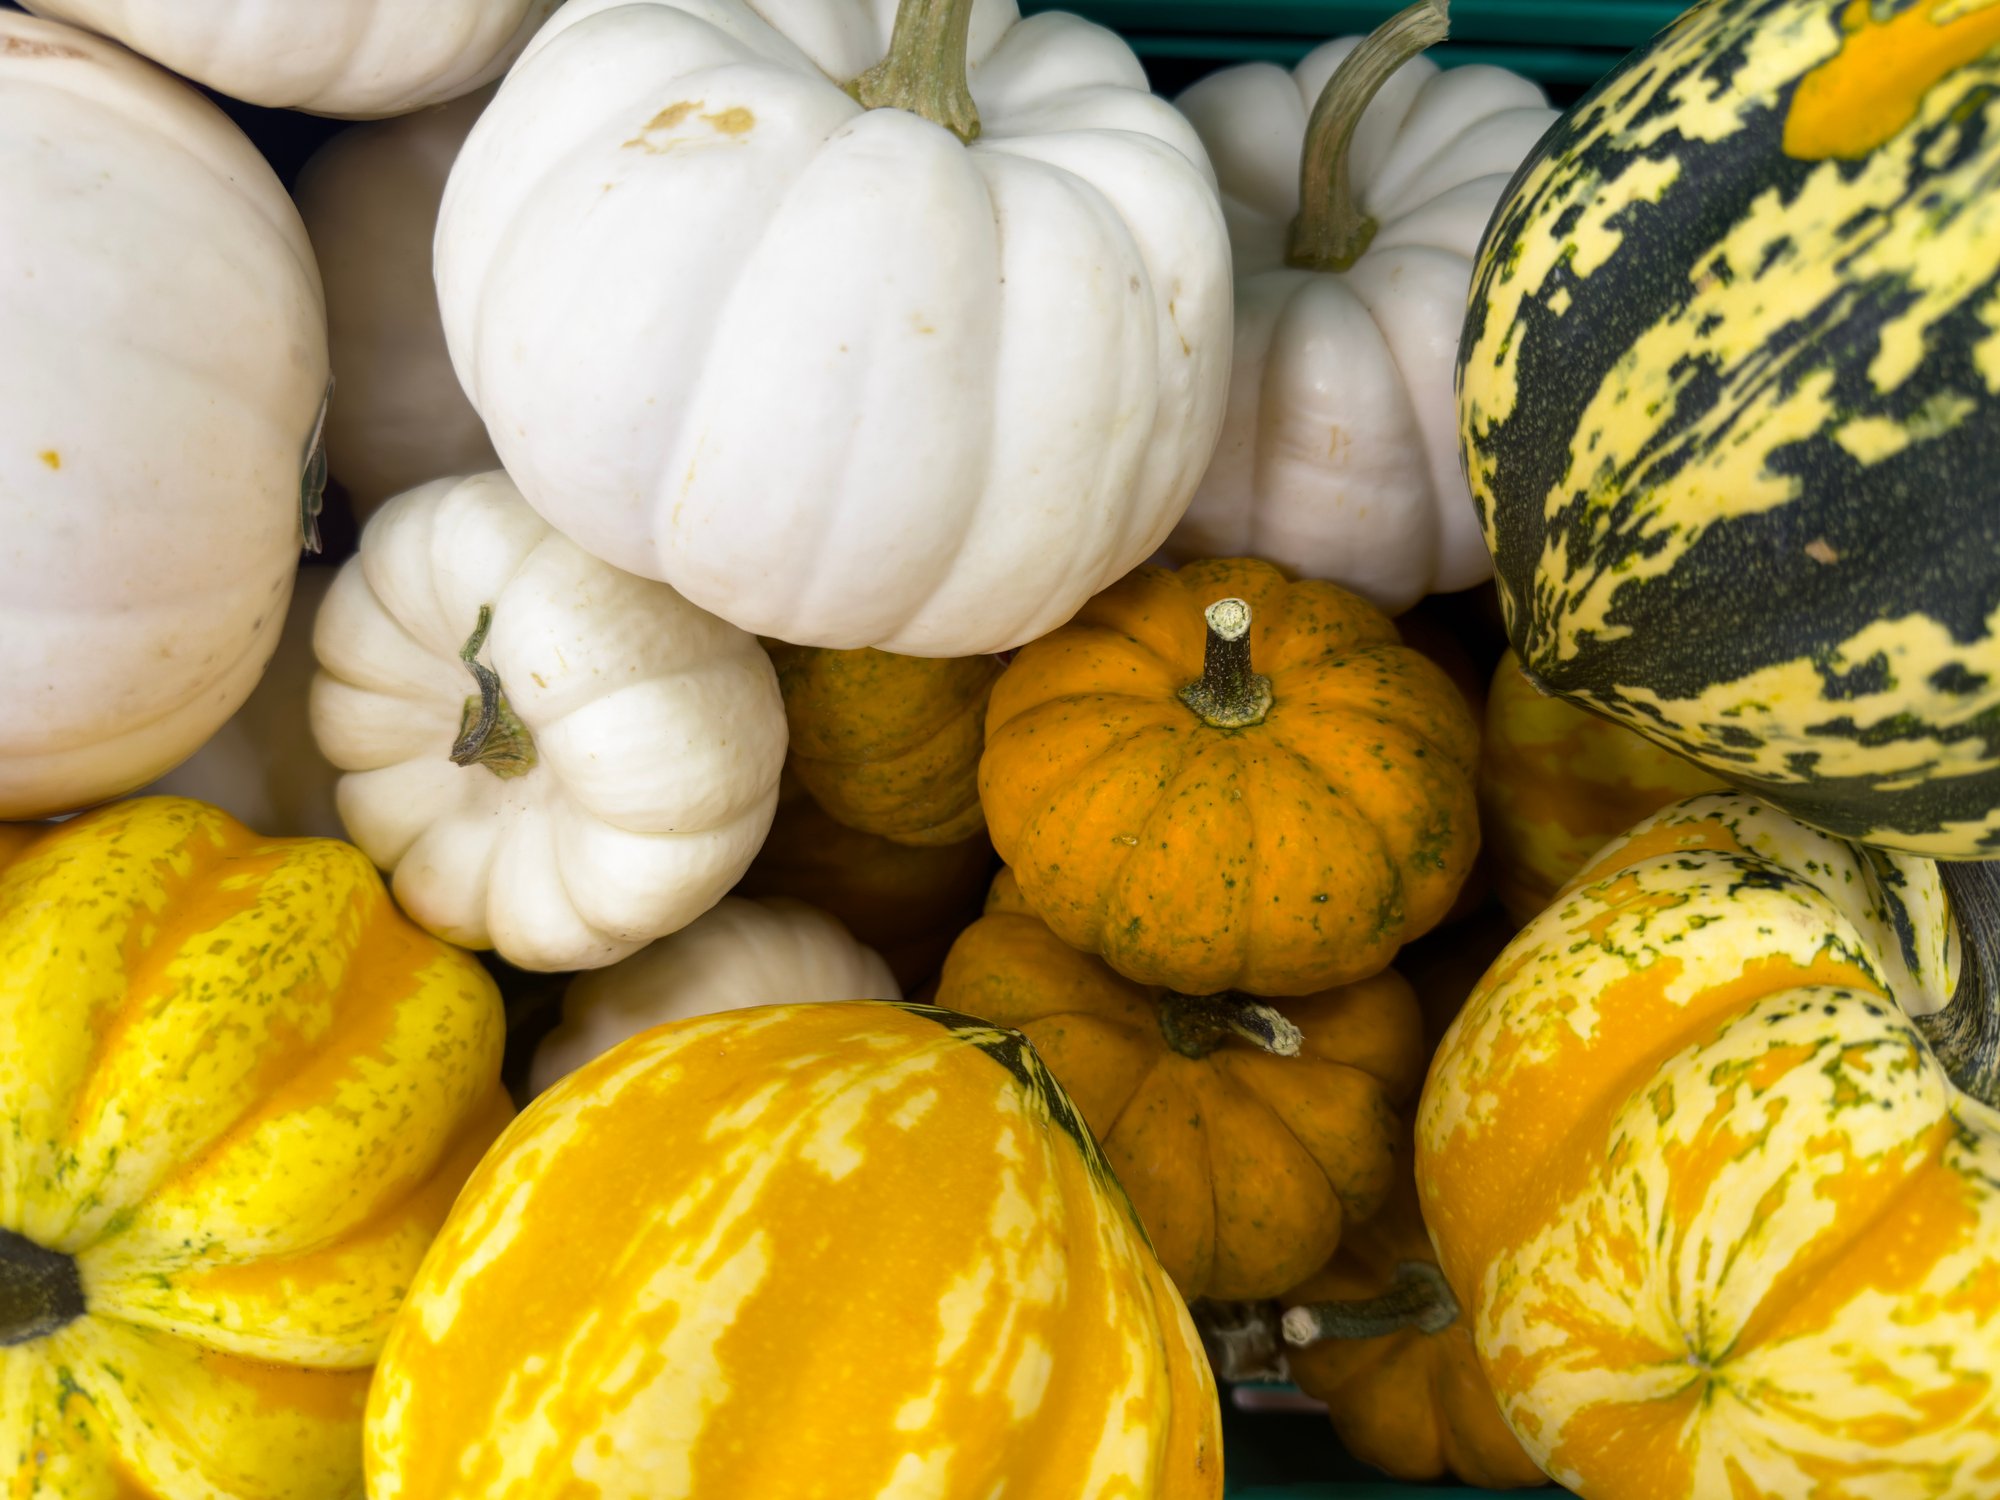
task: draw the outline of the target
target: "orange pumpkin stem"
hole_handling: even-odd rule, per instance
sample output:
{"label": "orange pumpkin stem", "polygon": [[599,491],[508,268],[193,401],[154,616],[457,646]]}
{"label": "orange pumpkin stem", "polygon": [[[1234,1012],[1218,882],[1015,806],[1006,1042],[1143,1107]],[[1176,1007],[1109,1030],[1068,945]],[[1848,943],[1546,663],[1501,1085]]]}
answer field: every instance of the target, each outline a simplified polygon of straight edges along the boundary
{"label": "orange pumpkin stem", "polygon": [[968,42],[973,0],[900,0],[888,56],[847,85],[847,92],[867,109],[890,108],[904,109],[946,129],[968,144],[979,137],[981,125],[968,80]]}
{"label": "orange pumpkin stem", "polygon": [[1390,1289],[1375,1298],[1354,1301],[1304,1304],[1288,1309],[1281,1323],[1286,1342],[1293,1347],[1305,1348],[1327,1339],[1358,1340],[1378,1338],[1413,1327],[1426,1334],[1439,1333],[1458,1319],[1460,1308],[1439,1267],[1419,1260],[1400,1263]]}
{"label": "orange pumpkin stem", "polygon": [[2000,864],[1940,862],[1937,867],[1946,891],[1961,944],[1961,974],[1952,1002],[1941,1012],[1912,1019],[1960,1091],[1990,1106],[2000,1106]]}
{"label": "orange pumpkin stem", "polygon": [[1370,247],[1378,228],[1377,221],[1362,212],[1354,199],[1350,152],[1362,119],[1381,87],[1407,62],[1449,35],[1448,0],[1420,0],[1379,26],[1346,57],[1320,94],[1308,124],[1301,164],[1301,209],[1292,227],[1287,261],[1296,268],[1332,272],[1348,271]]}
{"label": "orange pumpkin stem", "polygon": [[1179,699],[1207,724],[1215,728],[1243,728],[1262,723],[1274,702],[1270,679],[1253,671],[1250,646],[1251,608],[1243,599],[1225,598],[1209,606],[1205,613],[1207,633],[1203,676],[1180,691]]}
{"label": "orange pumpkin stem", "polygon": [[48,1250],[13,1231],[0,1229],[0,1347],[25,1343],[53,1333],[85,1314],[87,1309],[77,1265],[72,1257]]}
{"label": "orange pumpkin stem", "polygon": [[1274,1008],[1232,993],[1205,996],[1170,995],[1159,1005],[1160,1028],[1172,1050],[1195,1061],[1214,1053],[1233,1034],[1265,1051],[1285,1058],[1299,1055],[1304,1037],[1297,1026]]}
{"label": "orange pumpkin stem", "polygon": [[476,659],[490,629],[492,614],[491,605],[481,605],[475,630],[459,654],[479,686],[479,695],[468,697],[463,707],[459,735],[449,755],[453,763],[463,767],[480,765],[504,781],[527,774],[538,762],[532,736],[507,703],[498,675]]}

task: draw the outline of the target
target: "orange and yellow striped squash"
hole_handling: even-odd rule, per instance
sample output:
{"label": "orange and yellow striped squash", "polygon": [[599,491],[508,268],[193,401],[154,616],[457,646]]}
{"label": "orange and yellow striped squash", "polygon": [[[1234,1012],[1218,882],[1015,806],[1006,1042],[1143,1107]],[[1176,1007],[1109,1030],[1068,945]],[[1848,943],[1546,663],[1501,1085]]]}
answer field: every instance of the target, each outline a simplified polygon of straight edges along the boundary
{"label": "orange and yellow striped squash", "polygon": [[1986,1103],[1996,1094],[1995,871],[1866,850],[1814,831],[1766,804],[1734,792],[1697,797],[1664,810],[1607,848],[1495,961],[1439,1050],[1420,1107],[1418,1177],[1425,1217],[1509,1424],[1545,1471],[1591,1500],[1754,1500],[1832,1495],[1970,1500],[2000,1493],[2000,1115]]}
{"label": "orange and yellow striped squash", "polygon": [[1406,1124],[1394,1187],[1379,1213],[1345,1232],[1338,1252],[1328,1264],[1283,1296],[1287,1369],[1299,1389],[1325,1403],[1334,1430],[1347,1453],[1399,1480],[1424,1483],[1450,1475],[1482,1489],[1514,1489],[1548,1482],[1507,1426],[1479,1362],[1469,1322],[1441,1276],[1420,1211]]}
{"label": "orange and yellow striped squash", "polygon": [[991,837],[1029,904],[1066,943],[1098,953],[1127,978],[1189,994],[1305,995],[1364,978],[1388,966],[1400,945],[1435,925],[1451,907],[1479,852],[1474,778],[1479,726],[1440,668],[1400,640],[1395,624],[1362,599],[1328,582],[1290,582],[1271,565],[1249,559],[1200,562],[1174,572],[1144,567],[1091,601],[1071,623],[1021,650],[993,690],[979,780]]}
{"label": "orange and yellow striped squash", "polygon": [[368,1470],[372,1500],[534,1500],[570,1494],[601,1500],[974,1500],[1210,1500],[1221,1493],[1220,1408],[1194,1328],[1076,1112],[1020,1036],[946,1011],[908,1004],[835,1002],[740,1011],[671,1023],[624,1042],[538,1098],[473,1175],[393,1330],[369,1403]]}
{"label": "orange and yellow striped squash", "polygon": [[907,996],[935,977],[955,936],[978,915],[996,864],[990,843],[982,831],[954,844],[925,846],[901,844],[847,827],[829,816],[789,770],[781,781],[778,810],[766,842],[735,891],[741,896],[797,899],[835,916],[858,940],[882,954]]}
{"label": "orange and yellow striped squash", "polygon": [[0,1495],[30,1500],[354,1500],[362,1481],[362,1411],[370,1373],[394,1312],[458,1186],[512,1113],[498,1080],[503,1031],[498,993],[476,961],[422,933],[393,907],[371,862],[343,842],[264,839],[200,802],[151,797],[117,804],[55,827],[0,833],[0,1354]]}
{"label": "orange and yellow striped squash", "polygon": [[1165,1267],[1184,1296],[1240,1301],[1275,1297],[1324,1263],[1341,1242],[1345,1227],[1376,1212],[1392,1186],[1399,1113],[1416,1092],[1426,1055],[1416,998],[1394,971],[1275,1007],[1248,1007],[1234,996],[1186,997],[1127,981],[1095,957],[1067,947],[1021,902],[1012,873],[1000,873],[984,917],[961,934],[944,967],[937,1003],[1023,1032],[1074,1100],[1126,1189]]}
{"label": "orange and yellow striped squash", "polygon": [[940,845],[961,842],[984,828],[977,781],[987,701],[1003,666],[997,657],[915,658],[872,649],[832,650],[766,642],[783,692],[790,737],[789,766],[822,808],[840,824],[908,845]]}
{"label": "orange and yellow striped squash", "polygon": [[1717,777],[1624,726],[1535,690],[1510,648],[1494,673],[1488,696],[1478,781],[1486,859],[1497,896],[1518,925],[1530,921],[1606,842],[1673,801],[1723,788]]}

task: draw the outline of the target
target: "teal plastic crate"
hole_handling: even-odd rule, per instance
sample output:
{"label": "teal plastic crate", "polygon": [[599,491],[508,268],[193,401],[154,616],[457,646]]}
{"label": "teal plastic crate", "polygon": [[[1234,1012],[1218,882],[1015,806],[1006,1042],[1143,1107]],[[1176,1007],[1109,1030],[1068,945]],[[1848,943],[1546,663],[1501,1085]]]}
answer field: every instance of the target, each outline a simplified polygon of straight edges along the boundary
{"label": "teal plastic crate", "polygon": [[[1400,0],[1024,0],[1024,10],[1072,10],[1122,33],[1146,60],[1222,64],[1253,60],[1293,63],[1325,38],[1368,31],[1408,2]],[[1677,0],[1451,0],[1453,40],[1432,53],[1444,65],[1483,62],[1504,65],[1553,87],[1582,88],[1595,83],[1628,52],[1671,22],[1685,6]]]}

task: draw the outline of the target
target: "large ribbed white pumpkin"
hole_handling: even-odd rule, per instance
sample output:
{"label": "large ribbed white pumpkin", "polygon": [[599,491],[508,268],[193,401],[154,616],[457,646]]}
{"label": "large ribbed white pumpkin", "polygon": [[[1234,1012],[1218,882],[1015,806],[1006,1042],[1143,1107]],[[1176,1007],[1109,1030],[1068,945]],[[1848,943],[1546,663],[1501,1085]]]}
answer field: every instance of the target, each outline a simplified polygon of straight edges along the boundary
{"label": "large ribbed white pumpkin", "polygon": [[459,96],[498,75],[560,0],[21,0],[27,9],[99,31],[213,89],[254,103],[340,117],[365,118],[400,114]]}
{"label": "large ribbed white pumpkin", "polygon": [[538,1093],[629,1037],[669,1021],[766,1005],[857,999],[900,1000],[903,993],[880,954],[857,941],[835,917],[804,903],[781,898],[754,900],[730,896],[686,927],[614,965],[575,976],[564,992],[561,1023],[537,1046],[530,1073],[530,1087]]}
{"label": "large ribbed white pumpkin", "polygon": [[312,641],[315,617],[336,574],[330,566],[311,566],[299,571],[279,645],[255,690],[236,713],[194,755],[146,789],[144,794],[188,797],[223,809],[255,832],[270,837],[345,838],[335,805],[336,770],[317,749],[310,728],[309,695],[315,669]]}
{"label": "large ribbed white pumpkin", "polygon": [[65,813],[145,784],[194,751],[248,696],[279,638],[301,542],[300,480],[316,430],[328,373],[320,283],[298,214],[263,159],[234,126],[192,89],[108,42],[55,23],[0,11],[0,820]]}
{"label": "large ribbed white pumpkin", "polygon": [[1459,332],[1481,234],[1513,171],[1557,116],[1537,84],[1501,68],[1474,65],[1445,71],[1423,56],[1406,61],[1362,108],[1345,164],[1352,205],[1377,228],[1345,268],[1322,267],[1290,244],[1302,200],[1302,158],[1315,103],[1364,38],[1344,37],[1317,47],[1292,73],[1262,62],[1226,70],[1199,81],[1177,101],[1200,132],[1218,173],[1235,256],[1237,312],[1234,363],[1227,415],[1216,456],[1167,550],[1175,561],[1253,554],[1307,577],[1336,581],[1395,614],[1429,593],[1467,588],[1490,576],[1492,566],[1459,462],[1453,378]]}
{"label": "large ribbed white pumpkin", "polygon": [[339,133],[305,163],[294,192],[324,277],[335,393],[328,412],[326,435],[330,467],[363,521],[388,497],[433,478],[493,470],[499,463],[485,430],[458,383],[445,345],[432,274],[432,243],[438,209],[450,167],[488,96],[483,92],[391,121],[357,125]]}
{"label": "large ribbed white pumpkin", "polygon": [[345,564],[316,620],[311,726],[323,754],[343,771],[336,806],[352,841],[392,875],[397,902],[427,930],[463,946],[492,949],[520,968],[555,972],[605,966],[686,925],[715,904],[744,873],[771,826],[788,735],[775,671],[757,641],[656,583],[621,573],[580,550],[535,515],[503,473],[433,482],[390,500],[364,528],[358,556]]}
{"label": "large ribbed white pumpkin", "polygon": [[587,549],[757,633],[804,645],[969,657],[1041,635],[1157,548],[1183,510],[1213,447],[1227,382],[1231,317],[1226,234],[1202,147],[1117,36],[1066,14],[1019,19],[1014,0],[962,0],[970,6],[970,90],[982,131],[974,144],[904,108],[864,109],[842,88],[889,51],[895,0],[571,0],[534,39],[473,131],[447,186],[435,248],[439,294],[453,361],[509,472],[542,515]]}

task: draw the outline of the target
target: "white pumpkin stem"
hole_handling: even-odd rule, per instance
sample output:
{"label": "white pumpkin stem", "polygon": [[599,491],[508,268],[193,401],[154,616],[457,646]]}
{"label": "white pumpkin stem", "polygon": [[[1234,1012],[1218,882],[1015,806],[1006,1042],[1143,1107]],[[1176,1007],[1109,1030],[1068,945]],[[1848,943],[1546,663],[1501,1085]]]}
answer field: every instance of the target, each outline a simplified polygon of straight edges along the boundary
{"label": "white pumpkin stem", "polygon": [[48,1250],[14,1231],[0,1229],[0,1348],[29,1342],[57,1331],[86,1313],[87,1308],[78,1268],[72,1257]]}
{"label": "white pumpkin stem", "polygon": [[1280,1057],[1296,1057],[1302,1048],[1303,1034],[1294,1022],[1272,1007],[1232,992],[1203,996],[1172,994],[1161,1002],[1159,1014],[1162,1033],[1173,1051],[1195,1060],[1212,1054],[1233,1034],[1262,1050]]}
{"label": "white pumpkin stem", "polygon": [[1205,613],[1207,633],[1203,676],[1180,691],[1180,700],[1212,728],[1242,728],[1263,722],[1274,702],[1270,679],[1253,672],[1250,647],[1251,609],[1245,600],[1227,597],[1209,606]]}
{"label": "white pumpkin stem", "polygon": [[1377,221],[1362,213],[1354,197],[1350,159],[1352,143],[1367,110],[1381,88],[1406,63],[1449,35],[1448,0],[1419,0],[1378,27],[1347,56],[1322,91],[1308,124],[1301,161],[1301,210],[1292,227],[1288,260],[1296,268],[1334,272],[1348,271],[1368,249],[1378,229]]}
{"label": "white pumpkin stem", "polygon": [[532,735],[508,704],[497,673],[477,660],[491,626],[492,606],[482,604],[474,632],[459,653],[479,687],[479,694],[467,698],[462,709],[460,731],[449,758],[462,768],[480,764],[500,779],[513,779],[528,773],[538,762]]}
{"label": "white pumpkin stem", "polygon": [[1961,946],[1960,978],[1951,1003],[1941,1012],[1912,1019],[1960,1091],[1988,1105],[2000,1107],[2000,864],[1981,862],[1940,862],[1937,867],[1946,891]]}
{"label": "white pumpkin stem", "polygon": [[1429,1335],[1440,1332],[1455,1322],[1460,1310],[1456,1299],[1438,1266],[1425,1262],[1413,1261],[1399,1263],[1391,1287],[1377,1297],[1347,1302],[1326,1302],[1298,1305],[1286,1311],[1281,1324],[1286,1343],[1295,1348],[1305,1348],[1326,1340],[1358,1340],[1378,1338],[1410,1328]]}
{"label": "white pumpkin stem", "polygon": [[960,141],[968,144],[979,137],[981,125],[968,80],[969,29],[974,0],[900,0],[888,56],[848,85],[848,92],[867,109],[896,108],[913,113],[952,132]]}

